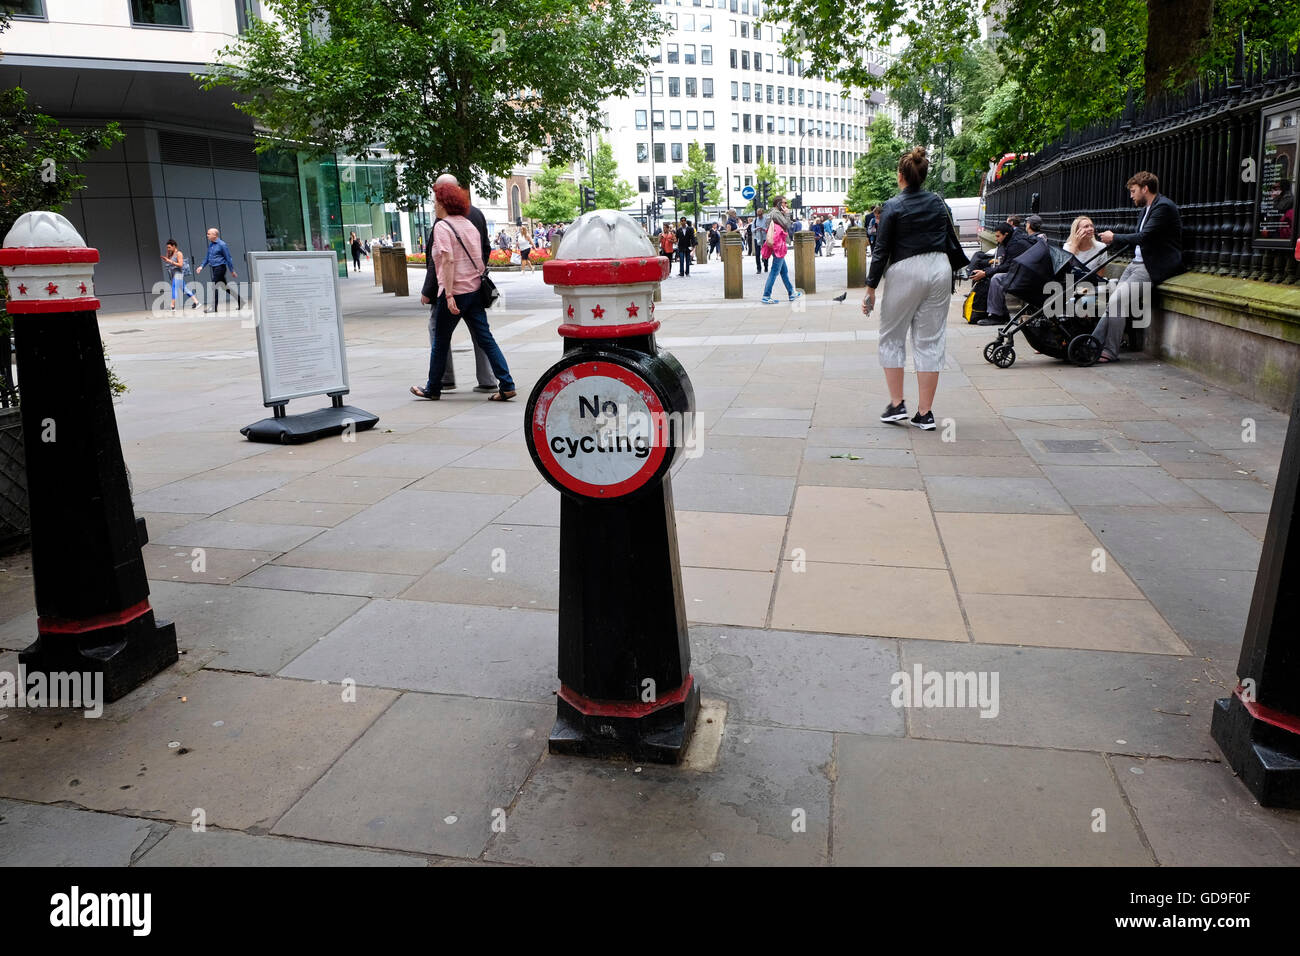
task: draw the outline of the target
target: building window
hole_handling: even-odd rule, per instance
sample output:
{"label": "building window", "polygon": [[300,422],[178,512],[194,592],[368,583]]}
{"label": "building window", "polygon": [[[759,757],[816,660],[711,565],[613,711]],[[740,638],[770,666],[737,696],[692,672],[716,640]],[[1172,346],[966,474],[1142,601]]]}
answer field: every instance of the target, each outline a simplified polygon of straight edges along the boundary
{"label": "building window", "polygon": [[705,160],[710,162],[714,161],[716,152],[715,143],[711,142],[706,142],[704,145]]}
{"label": "building window", "polygon": [[675,64],[679,63],[679,48],[677,43],[667,43],[667,64]]}
{"label": "building window", "polygon": [[776,102],[780,105],[784,105],[784,87],[778,86],[776,89]]}
{"label": "building window", "polygon": [[[741,188],[741,177],[738,175],[733,176],[734,187],[733,187],[735,191],[739,191]],[[738,158],[736,161],[739,162]]]}
{"label": "building window", "polygon": [[741,100],[748,102],[751,98],[751,85],[748,83],[743,83],[742,87]]}
{"label": "building window", "polygon": [[682,24],[682,30],[685,32],[695,32],[695,16],[690,14],[683,14],[681,18]]}
{"label": "building window", "polygon": [[693,44],[685,44],[683,52],[683,63],[689,65],[694,65],[696,62],[696,46]]}
{"label": "building window", "polygon": [[769,84],[766,87],[766,102],[770,104],[774,102],[774,87]]}
{"label": "building window", "polygon": [[686,129],[698,129],[698,111],[686,111]]}
{"label": "building window", "polygon": [[742,38],[749,38],[749,25],[747,21],[742,21],[739,26],[740,36]]}
{"label": "building window", "polygon": [[786,122],[784,116],[777,116],[777,132],[784,134],[786,131]]}
{"label": "building window", "polygon": [[733,144],[733,162],[738,164],[740,161],[740,148],[739,144]]}
{"label": "building window", "polygon": [[682,114],[680,110],[672,110],[669,114],[670,128],[675,129],[680,129],[682,124]]}
{"label": "building window", "polygon": [[775,132],[774,121],[775,117],[769,114],[766,119],[766,130],[769,135]]}
{"label": "building window", "polygon": [[656,192],[662,191],[666,189],[666,176],[656,176],[655,178]]}
{"label": "building window", "polygon": [[754,52],[753,67],[754,71],[763,71],[763,55],[761,51],[757,50]]}
{"label": "building window", "polygon": [[671,30],[676,31],[679,29],[678,15],[675,13],[666,13],[666,18]]}
{"label": "building window", "polygon": [[784,146],[778,148],[778,160],[781,165],[784,165],[786,161],[786,151]]}
{"label": "building window", "polygon": [[695,77],[687,77],[685,80],[685,95],[688,97],[695,97],[698,95],[697,80]]}
{"label": "building window", "polygon": [[511,186],[511,199],[510,203],[511,217],[514,221],[519,221],[521,217],[520,189],[517,184]]}
{"label": "building window", "polygon": [[648,193],[650,189],[650,180],[649,176],[638,176],[638,192],[643,193]]}
{"label": "building window", "polygon": [[805,92],[803,88],[798,89],[798,105],[803,106],[805,101],[804,96]]}
{"label": "building window", "polygon": [[739,131],[740,127],[740,121],[738,112],[731,114],[732,122],[732,131]]}
{"label": "building window", "polygon": [[651,76],[651,93],[658,95],[663,95],[663,76]]}
{"label": "building window", "polygon": [[731,87],[731,99],[734,101],[739,99],[739,85],[738,81],[732,81],[730,85]]}
{"label": "building window", "polygon": [[752,146],[747,144],[743,148],[743,160],[745,164],[752,164]]}
{"label": "building window", "polygon": [[712,98],[714,94],[713,83],[713,78],[702,78],[702,95],[706,98]]}
{"label": "building window", "polygon": [[681,143],[671,143],[671,160],[674,162],[682,162],[683,156]]}
{"label": "building window", "polygon": [[649,147],[647,143],[639,143],[636,144],[636,154],[638,163],[644,163],[649,161]]}
{"label": "building window", "polygon": [[703,111],[702,120],[703,129],[714,129],[715,121],[714,111]]}
{"label": "building window", "polygon": [[700,48],[700,61],[702,65],[712,65],[713,61],[712,54],[712,49],[711,45],[702,45]]}
{"label": "building window", "polygon": [[750,70],[750,53],[747,51],[741,51],[741,68],[745,70]]}
{"label": "building window", "polygon": [[131,11],[133,26],[152,26],[190,28],[190,23],[186,0],[131,0]]}
{"label": "building window", "polygon": [[734,49],[729,50],[730,66],[732,69],[736,69],[738,64],[738,52]]}
{"label": "building window", "polygon": [[665,161],[665,144],[661,142],[656,142],[654,145],[654,157],[655,161],[661,163]]}
{"label": "building window", "polygon": [[650,61],[653,63],[658,63],[662,61],[661,47],[657,44],[650,50]]}
{"label": "building window", "polygon": [[752,121],[751,114],[745,113],[743,116],[743,128],[744,132],[752,132]]}
{"label": "building window", "polygon": [[261,19],[260,0],[235,0],[237,26],[238,32],[242,34],[249,29],[251,23]]}
{"label": "building window", "polygon": [[664,113],[660,109],[652,112],[652,124],[654,129],[664,129]]}
{"label": "building window", "polygon": [[699,28],[700,32],[711,32],[712,28],[712,19],[711,15],[700,15],[700,24]]}
{"label": "building window", "polygon": [[635,125],[637,129],[647,129],[647,110],[635,110]]}
{"label": "building window", "polygon": [[737,21],[733,19],[730,22],[730,36],[737,36]]}
{"label": "building window", "polygon": [[680,87],[680,78],[675,76],[668,78],[668,95],[671,97],[679,97],[681,92]]}
{"label": "building window", "polygon": [[44,0],[0,0],[0,12],[7,13],[16,18],[48,19],[44,6]]}

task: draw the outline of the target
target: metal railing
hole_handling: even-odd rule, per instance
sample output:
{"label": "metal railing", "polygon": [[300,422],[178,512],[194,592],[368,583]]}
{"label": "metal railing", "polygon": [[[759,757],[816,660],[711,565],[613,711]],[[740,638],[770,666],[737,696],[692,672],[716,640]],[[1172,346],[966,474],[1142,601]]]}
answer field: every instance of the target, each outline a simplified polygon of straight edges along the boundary
{"label": "metal railing", "polygon": [[[1136,172],[1147,169],[1160,179],[1160,191],[1180,206],[1185,264],[1192,271],[1286,284],[1300,282],[1300,269],[1294,254],[1295,226],[1286,224],[1272,239],[1260,235],[1259,216],[1264,161],[1261,128],[1264,116],[1283,104],[1300,103],[1300,48],[1246,58],[1240,39],[1232,71],[1200,78],[1179,95],[1160,98],[1136,110],[1130,90],[1123,112],[1110,122],[1065,135],[1027,159],[986,190],[985,224],[1038,211],[1049,237],[1064,241],[1075,216],[1091,216],[1098,230],[1136,231],[1138,211],[1129,200],[1125,183]],[[1294,189],[1295,168],[1292,164],[1290,188]]]}

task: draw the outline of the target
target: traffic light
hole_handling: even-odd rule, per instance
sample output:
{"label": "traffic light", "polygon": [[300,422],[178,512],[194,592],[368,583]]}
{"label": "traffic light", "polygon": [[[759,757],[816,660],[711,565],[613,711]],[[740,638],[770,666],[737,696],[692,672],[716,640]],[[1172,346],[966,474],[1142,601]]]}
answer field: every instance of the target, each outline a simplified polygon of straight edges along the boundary
{"label": "traffic light", "polygon": [[597,209],[596,193],[594,188],[584,185],[581,189],[581,207],[583,212]]}
{"label": "traffic light", "polygon": [[792,205],[795,209],[802,210],[803,206],[801,193],[799,193],[794,196],[793,200]]}
{"label": "traffic light", "polygon": [[696,201],[699,206],[703,206],[706,201],[706,188],[704,182],[701,181],[696,183]]}

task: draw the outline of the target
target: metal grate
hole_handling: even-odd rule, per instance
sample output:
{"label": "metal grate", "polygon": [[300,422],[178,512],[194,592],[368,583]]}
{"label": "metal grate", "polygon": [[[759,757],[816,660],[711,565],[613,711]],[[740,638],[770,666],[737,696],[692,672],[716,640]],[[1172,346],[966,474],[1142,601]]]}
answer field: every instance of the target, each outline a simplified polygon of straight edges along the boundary
{"label": "metal grate", "polygon": [[211,166],[210,138],[203,136],[195,136],[163,131],[158,133],[160,158],[163,163],[207,167]]}

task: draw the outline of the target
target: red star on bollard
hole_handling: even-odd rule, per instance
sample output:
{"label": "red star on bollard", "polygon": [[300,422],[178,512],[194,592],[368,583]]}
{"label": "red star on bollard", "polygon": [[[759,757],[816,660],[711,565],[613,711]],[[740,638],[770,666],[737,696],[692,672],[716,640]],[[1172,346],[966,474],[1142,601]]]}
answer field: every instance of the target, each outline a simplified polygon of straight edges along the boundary
{"label": "red star on bollard", "polygon": [[574,310],[571,304],[567,309],[567,317],[571,319],[574,315]]}
{"label": "red star on bollard", "polygon": [[630,304],[627,308],[627,310],[629,317],[636,317],[640,308],[635,304]]}
{"label": "red star on bollard", "polygon": [[84,295],[87,291],[87,288],[84,282],[79,284],[79,289],[80,293]]}
{"label": "red star on bollard", "polygon": [[599,319],[603,317],[605,310],[599,305],[593,309],[592,308],[592,313],[595,318]]}
{"label": "red star on bollard", "polygon": [[27,288],[23,283],[17,286],[18,290],[21,295],[27,295]]}
{"label": "red star on bollard", "polygon": [[48,294],[53,295],[58,293],[58,287],[54,283],[50,282],[46,287]]}

